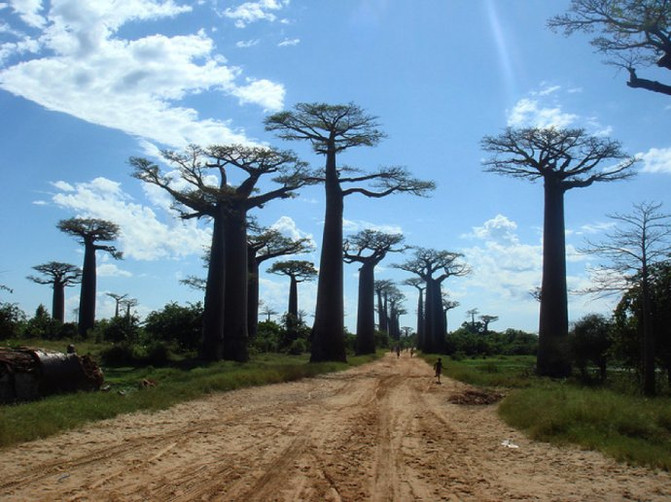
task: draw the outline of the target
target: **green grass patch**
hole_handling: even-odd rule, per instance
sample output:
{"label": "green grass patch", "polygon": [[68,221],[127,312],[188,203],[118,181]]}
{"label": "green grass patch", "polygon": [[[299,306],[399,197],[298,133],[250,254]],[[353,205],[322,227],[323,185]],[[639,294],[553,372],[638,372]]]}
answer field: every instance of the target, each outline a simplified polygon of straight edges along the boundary
{"label": "green grass patch", "polygon": [[[141,411],[155,411],[167,408],[180,402],[198,398],[211,393],[227,391],[245,387],[290,381],[345,369],[372,361],[379,356],[351,356],[346,363],[308,363],[308,355],[294,356],[278,354],[260,354],[244,364],[226,361],[185,369],[173,367],[163,368],[104,368],[106,383],[111,388],[106,392],[97,392],[69,394],[48,397],[39,401],[0,406],[0,447],[42,438],[63,431],[76,428],[93,421],[111,418],[120,414]],[[144,379],[152,380],[157,385],[144,389],[138,384]]]}
{"label": "green grass patch", "polygon": [[[505,388],[507,396],[499,405],[498,412],[506,423],[526,433],[530,438],[555,444],[575,444],[588,449],[596,450],[623,462],[671,471],[671,401],[670,397],[645,398],[630,391],[626,392],[622,382],[618,382],[615,390],[604,387],[585,387],[573,381],[555,381],[535,376],[533,370],[534,356],[501,356],[496,357],[454,360],[447,358],[445,375],[475,386]],[[432,365],[438,356],[434,354],[421,355]]]}
{"label": "green grass patch", "polygon": [[554,382],[545,382],[523,389],[514,390],[500,405],[499,413],[507,423],[527,433],[531,438],[558,444],[573,443],[589,449],[596,449],[620,461],[671,471],[671,430],[669,422],[671,414],[671,400],[667,398],[648,399],[641,397],[619,394],[607,389],[582,388],[574,385]]}

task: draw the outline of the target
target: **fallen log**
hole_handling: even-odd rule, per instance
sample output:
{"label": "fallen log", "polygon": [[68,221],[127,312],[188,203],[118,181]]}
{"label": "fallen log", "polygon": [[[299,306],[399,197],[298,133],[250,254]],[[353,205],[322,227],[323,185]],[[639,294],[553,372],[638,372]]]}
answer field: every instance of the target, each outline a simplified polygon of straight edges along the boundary
{"label": "fallen log", "polygon": [[48,351],[41,349],[25,347],[19,348],[0,348],[0,403],[8,403],[16,401],[29,401],[53,394],[83,390],[88,391],[99,389],[104,380],[102,372],[96,362],[88,355],[80,356],[75,353],[64,353]]}

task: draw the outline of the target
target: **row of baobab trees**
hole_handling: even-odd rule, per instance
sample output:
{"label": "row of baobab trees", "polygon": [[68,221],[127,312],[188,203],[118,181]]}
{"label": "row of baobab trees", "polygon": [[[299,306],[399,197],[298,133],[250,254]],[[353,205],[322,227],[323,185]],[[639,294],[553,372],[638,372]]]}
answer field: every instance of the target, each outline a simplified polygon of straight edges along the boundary
{"label": "row of baobab trees", "polygon": [[[302,186],[322,183],[325,190],[325,215],[319,267],[315,315],[311,341],[311,361],[345,361],[343,266],[345,261],[361,263],[361,277],[358,302],[361,317],[357,322],[358,347],[361,352],[374,351],[374,322],[374,266],[401,241],[401,236],[384,236],[371,231],[347,240],[343,239],[344,198],[356,194],[375,199],[398,193],[426,196],[435,188],[433,182],[416,179],[403,167],[383,167],[375,171],[356,170],[339,165],[338,154],[350,148],[377,145],[384,136],[376,118],[353,104],[298,103],[294,109],[269,116],[264,123],[283,140],[310,142],[315,153],[325,157],[324,168],[312,169],[289,150],[239,145],[189,146],[184,152],[162,151],[166,169],[145,158],[131,157],[134,177],[157,186],[171,195],[182,218],[208,218],[213,226],[205,290],[201,356],[210,360],[225,359],[247,361],[250,318],[256,317],[254,294],[258,295],[258,287],[249,287],[249,277],[258,276],[257,260],[250,258],[249,212],[276,199],[292,198]],[[560,377],[569,375],[570,367],[565,341],[568,331],[564,214],[564,195],[567,190],[629,178],[636,159],[624,153],[618,141],[590,135],[582,129],[534,128],[508,129],[496,136],[486,136],[480,145],[491,156],[483,162],[487,171],[519,178],[543,181],[545,197],[543,254],[543,272],[540,297],[538,372],[542,375]],[[458,253],[419,248],[415,252],[415,258],[398,266],[417,276],[424,291],[423,321],[418,328],[421,349],[441,353],[444,342],[444,321],[441,284],[447,277],[467,274],[468,268]],[[86,250],[83,270],[82,297],[95,286],[95,273],[87,275],[87,270],[95,269],[95,251],[104,249],[117,259],[122,256],[113,246],[103,245],[119,229],[112,223],[96,227],[96,220],[71,219],[58,223],[61,230],[79,237]],[[92,327],[93,312],[83,303],[80,307],[80,331]],[[263,192],[259,185],[260,178],[270,178],[273,187]],[[219,183],[209,182],[215,175]]]}

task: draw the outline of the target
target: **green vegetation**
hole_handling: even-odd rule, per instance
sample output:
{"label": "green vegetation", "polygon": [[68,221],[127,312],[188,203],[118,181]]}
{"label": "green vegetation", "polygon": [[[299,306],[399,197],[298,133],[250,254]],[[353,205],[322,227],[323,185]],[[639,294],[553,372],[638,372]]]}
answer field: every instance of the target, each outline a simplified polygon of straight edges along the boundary
{"label": "green vegetation", "polygon": [[[347,363],[308,363],[307,355],[294,356],[278,354],[261,354],[253,357],[248,363],[220,362],[188,368],[186,362],[174,367],[155,368],[150,366],[142,368],[128,367],[104,368],[106,383],[111,386],[107,392],[81,393],[53,396],[34,402],[3,406],[0,418],[0,447],[45,437],[49,435],[78,427],[88,422],[110,418],[120,414],[141,411],[157,411],[181,402],[201,397],[211,393],[226,391],[244,387],[291,381],[324,373],[337,371],[372,361],[377,355],[349,357]],[[85,348],[80,341],[80,353]],[[150,385],[142,386],[143,379]],[[49,345],[40,341],[40,346]]]}
{"label": "green vegetation", "polygon": [[[445,375],[476,386],[504,388],[506,396],[499,406],[499,414],[508,424],[525,432],[530,438],[555,444],[576,444],[587,449],[597,450],[620,461],[671,471],[671,397],[646,398],[636,393],[638,386],[633,383],[627,386],[622,383],[628,377],[625,372],[616,372],[618,378],[608,377],[615,382],[612,387],[584,387],[577,379],[553,380],[535,376],[533,370],[534,358],[529,356],[501,356],[488,358],[449,360],[446,365]],[[438,356],[424,353],[423,358],[432,365]]]}

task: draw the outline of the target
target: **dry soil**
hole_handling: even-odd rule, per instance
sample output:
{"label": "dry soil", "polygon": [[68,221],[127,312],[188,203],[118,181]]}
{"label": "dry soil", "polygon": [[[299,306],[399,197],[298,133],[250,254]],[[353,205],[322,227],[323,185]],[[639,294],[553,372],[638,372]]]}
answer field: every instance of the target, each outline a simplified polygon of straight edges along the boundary
{"label": "dry soil", "polygon": [[404,352],[399,359],[393,353],[376,362],[344,372],[296,382],[229,392],[186,403],[155,414],[136,413],[97,423],[72,432],[0,451],[0,501],[176,501],[205,500],[228,501],[511,501],[671,501],[671,475],[622,465],[598,453],[534,442],[504,424],[496,414],[496,404],[481,405],[458,404],[449,400],[469,389],[463,384],[443,377],[442,385],[435,383],[430,366]]}

